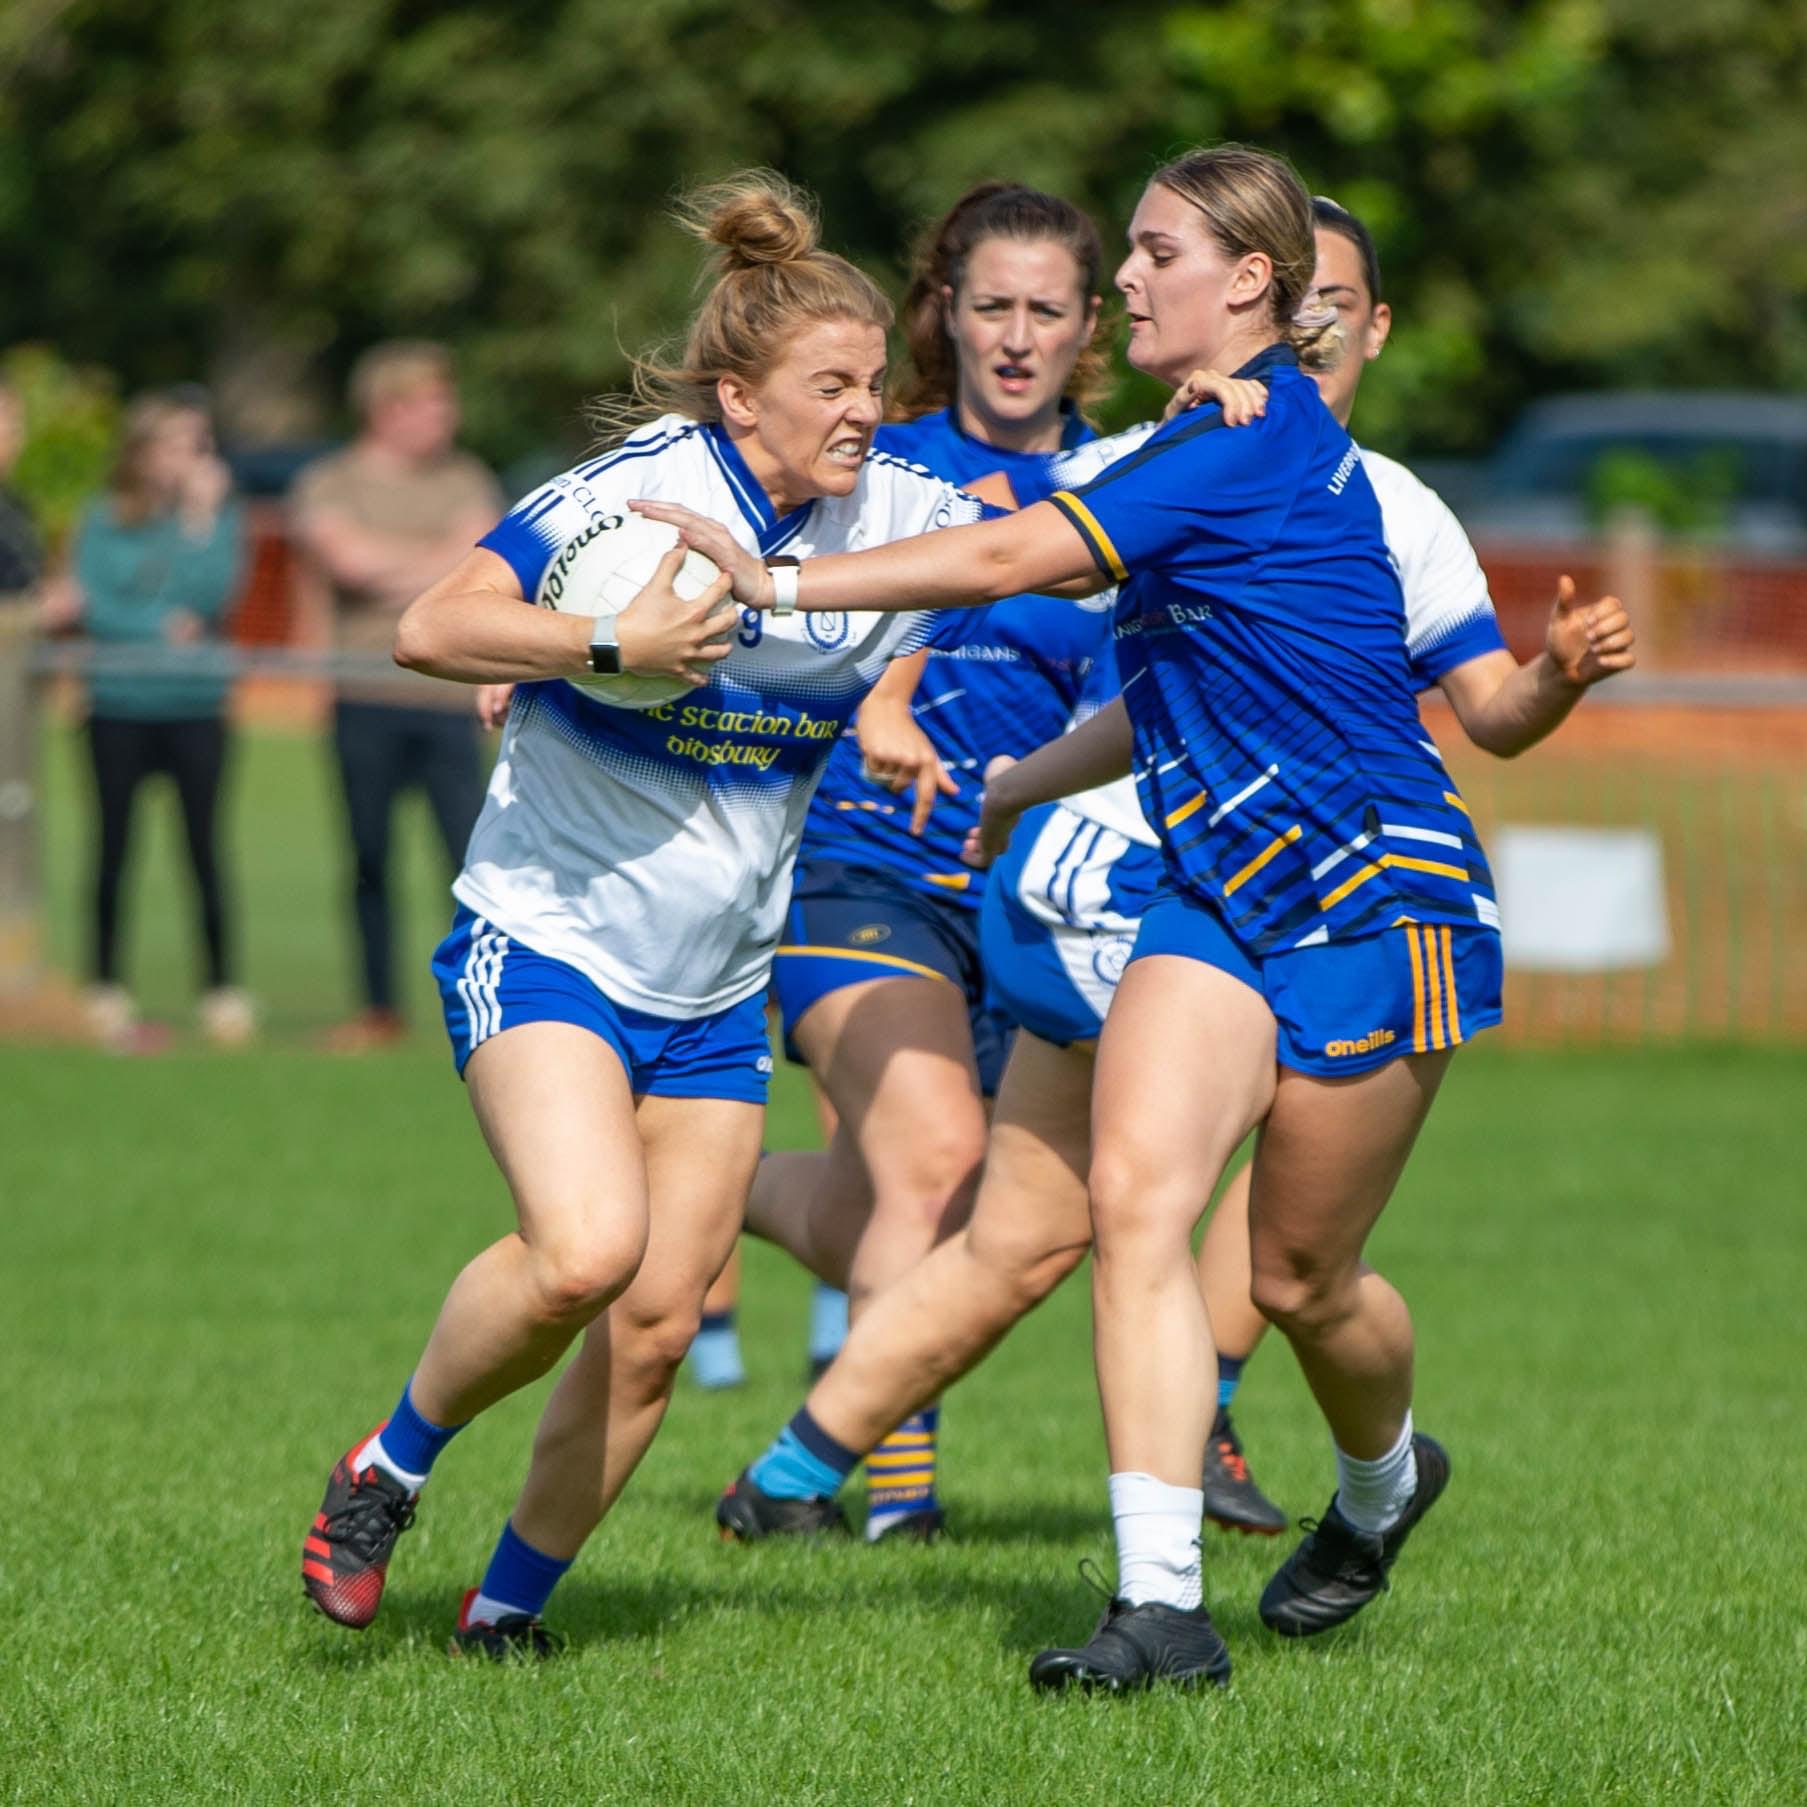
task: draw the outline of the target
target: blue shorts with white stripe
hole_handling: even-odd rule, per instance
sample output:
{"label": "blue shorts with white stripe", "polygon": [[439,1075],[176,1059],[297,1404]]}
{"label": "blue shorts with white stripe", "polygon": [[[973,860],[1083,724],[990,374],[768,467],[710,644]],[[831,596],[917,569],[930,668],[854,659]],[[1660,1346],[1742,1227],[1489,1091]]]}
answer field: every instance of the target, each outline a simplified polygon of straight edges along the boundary
{"label": "blue shorts with white stripe", "polygon": [[591,1031],[617,1052],[635,1094],[683,1098],[717,1098],[764,1104],[773,1065],[761,993],[706,1017],[681,1019],[656,1016],[613,1001],[576,967],[541,954],[460,905],[450,931],[432,958],[456,1068],[461,1076],[475,1048],[504,1030],[533,1022],[563,1022]]}

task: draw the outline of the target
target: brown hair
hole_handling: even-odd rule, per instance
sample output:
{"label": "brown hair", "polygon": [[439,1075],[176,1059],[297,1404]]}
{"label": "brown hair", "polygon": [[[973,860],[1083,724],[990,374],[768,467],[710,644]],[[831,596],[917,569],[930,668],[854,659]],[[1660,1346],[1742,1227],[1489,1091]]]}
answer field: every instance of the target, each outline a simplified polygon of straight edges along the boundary
{"label": "brown hair", "polygon": [[[993,238],[1061,244],[1077,265],[1082,304],[1098,292],[1103,249],[1094,221],[1073,203],[1017,183],[990,180],[972,188],[918,238],[910,283],[901,308],[905,338],[914,371],[897,404],[901,417],[910,418],[955,403],[958,384],[957,356],[947,323],[944,290],[959,296],[969,258],[979,245]],[[1102,398],[1110,386],[1103,314],[1089,341],[1081,350],[1064,392],[1083,407]]]}
{"label": "brown hair", "polygon": [[1314,213],[1310,196],[1288,161],[1254,148],[1232,143],[1194,151],[1164,166],[1150,179],[1199,209],[1210,235],[1225,255],[1235,259],[1258,251],[1270,260],[1272,272],[1269,292],[1272,320],[1278,336],[1293,347],[1305,369],[1320,371],[1334,370],[1343,352],[1343,338],[1336,311],[1316,302],[1312,294],[1316,260]]}
{"label": "brown hair", "polygon": [[848,320],[888,330],[895,316],[890,302],[874,282],[846,260],[821,250],[814,199],[773,171],[753,169],[682,196],[673,214],[694,237],[721,248],[713,266],[714,279],[691,321],[681,351],[656,351],[633,358],[631,394],[598,398],[587,411],[592,425],[606,438],[616,438],[660,414],[675,413],[697,421],[720,421],[717,381],[729,375],[754,385],[769,371],[795,333],[814,323]]}
{"label": "brown hair", "polygon": [[116,519],[123,525],[140,525],[166,505],[167,499],[152,491],[145,470],[146,455],[152,443],[171,423],[188,414],[208,418],[208,408],[199,391],[186,389],[145,394],[132,401],[126,411],[107,486]]}
{"label": "brown hair", "polygon": [[445,347],[432,342],[411,340],[383,342],[364,351],[353,365],[348,384],[348,396],[361,417],[367,421],[377,408],[428,381],[450,383],[454,377],[451,355]]}

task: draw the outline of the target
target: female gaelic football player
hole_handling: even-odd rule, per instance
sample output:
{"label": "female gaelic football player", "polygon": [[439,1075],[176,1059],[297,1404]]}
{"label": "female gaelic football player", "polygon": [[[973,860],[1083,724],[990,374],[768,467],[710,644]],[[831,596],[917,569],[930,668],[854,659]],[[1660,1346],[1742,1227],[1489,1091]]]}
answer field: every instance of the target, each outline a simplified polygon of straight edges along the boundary
{"label": "female gaelic football player", "polygon": [[[749,1226],[849,1293],[854,1313],[965,1220],[986,1145],[986,1109],[1005,1059],[1008,1029],[987,1003],[977,934],[984,875],[960,859],[990,758],[1026,753],[1061,731],[1110,635],[1107,604],[1026,596],[976,610],[960,646],[900,663],[861,708],[858,733],[836,746],[807,818],[792,901],[773,973],[787,1044],[805,1058],[839,1119],[826,1154],[771,1154],[761,1165],[748,1208]],[[995,472],[1038,472],[1045,455],[1095,437],[1077,409],[1098,390],[1104,360],[1097,343],[1102,248],[1094,224],[1069,202],[1019,185],[992,181],[968,191],[924,237],[902,313],[914,371],[901,403],[906,419],[879,428],[877,446],[961,485]],[[928,1403],[871,1452],[866,1536],[934,1536],[942,1523],[935,1488],[937,1411]],[[744,1536],[761,1535],[760,1494],[724,1499],[722,1525]],[[800,1517],[841,1523],[837,1504],[776,1508],[792,1530]],[[878,772],[915,778],[917,809],[895,794]]]}
{"label": "female gaelic football player", "polygon": [[[873,1302],[846,1347],[809,1395],[806,1417],[845,1448],[860,1452],[925,1398],[959,1379],[1075,1266],[1091,1239],[1085,1189],[1094,1042],[1161,872],[1159,846],[1127,778],[1028,813],[990,874],[981,914],[981,952],[995,1002],[1017,1031],[993,1118],[991,1147],[969,1224]],[[1483,574],[1453,514],[1400,464],[1364,452],[1404,592],[1407,653],[1419,682],[1436,681],[1474,743],[1504,757],[1522,751],[1560,724],[1590,681],[1630,665],[1630,650],[1586,664],[1585,618],[1565,590],[1551,619],[1546,650],[1521,669],[1502,648]],[[1230,1180],[1200,1247],[1200,1278],[1219,1355],[1219,1388],[1203,1476],[1204,1516],[1227,1528],[1278,1534],[1287,1522],[1252,1481],[1229,1411],[1235,1379],[1268,1325],[1249,1300],[1248,1167]],[[1341,317],[1350,354],[1316,381],[1331,410],[1346,427],[1362,371],[1385,343],[1391,314],[1379,298],[1379,258],[1364,225],[1334,202],[1316,198],[1316,291]],[[1015,487],[1032,497],[1082,481],[1138,447],[1156,428],[1148,425],[1048,460],[1046,473],[1018,472]],[[1218,399],[1232,422],[1252,418],[1266,407],[1261,386],[1199,376],[1189,381],[1179,400]],[[752,1487],[786,1488],[777,1445],[749,1471]],[[1114,660],[1095,669],[1084,707],[1087,714],[1115,694]],[[1009,822],[1009,779],[999,777],[986,796],[994,836]],[[1621,625],[1617,608],[1605,603],[1595,618],[1610,629]],[[1561,685],[1546,682],[1552,664],[1571,676]]]}
{"label": "female gaelic football player", "polygon": [[[1331,1508],[1263,1591],[1263,1620],[1289,1636],[1340,1624],[1381,1590],[1404,1542],[1447,1484],[1448,1458],[1410,1419],[1412,1332],[1404,1301],[1360,1257],[1459,1041],[1499,1020],[1498,920],[1484,854],[1419,719],[1398,588],[1361,458],[1300,367],[1337,338],[1333,314],[1308,303],[1315,257],[1311,202],[1283,160],[1233,145],[1193,153],[1158,171],[1138,204],[1118,281],[1131,315],[1131,362],[1177,387],[1195,366],[1268,381],[1266,415],[1243,431],[1223,431],[1215,408],[1179,416],[1091,482],[1003,519],[849,557],[819,558],[777,578],[709,521],[654,500],[645,506],[733,572],[736,598],[754,607],[879,608],[890,595],[948,606],[1083,580],[1116,581],[1121,699],[1023,765],[1017,802],[1070,794],[1134,768],[1167,865],[1100,1037],[1093,1106],[1094,1349],[1107,1438],[1119,1563],[1117,1594],[1086,1645],[1038,1655],[1030,1679],[1043,1688],[1228,1680],[1229,1655],[1202,1602],[1199,1480],[1215,1391],[1215,1356],[1188,1238],[1230,1155],[1259,1126],[1250,1218],[1253,1300],[1291,1341],[1335,1439],[1339,1487]],[[1624,651],[1620,636],[1589,627],[1589,662]]]}
{"label": "female gaelic football player", "polygon": [[[397,661],[444,678],[519,685],[486,804],[454,890],[461,908],[435,958],[456,1062],[516,1208],[518,1225],[459,1274],[393,1413],[337,1463],[303,1549],[303,1585],[322,1613],[355,1628],[375,1616],[392,1550],[439,1453],[477,1413],[547,1371],[583,1327],[594,1327],[554,1394],[539,1433],[536,1466],[586,1534],[652,1438],[707,1289],[732,1247],[760,1146],[769,1060],[762,1003],[809,794],[842,728],[889,658],[922,647],[936,629],[929,616],[812,615],[787,624],[724,604],[725,579],[685,606],[655,583],[612,621],[525,607],[550,563],[592,526],[649,490],[730,516],[749,555],[838,550],[980,518],[983,506],[925,471],[870,451],[882,404],[890,303],[862,273],[817,248],[813,211],[778,177],[751,175],[696,196],[684,223],[720,249],[717,274],[675,367],[642,366],[638,384],[646,425],[521,502],[454,572],[415,601],[398,628]],[[577,1541],[529,1540],[508,1527],[484,1587],[512,1601],[543,1583]],[[652,710],[616,708],[561,680],[608,669],[687,676],[698,688]],[[479,1599],[459,1635],[485,1649],[497,1636]]]}

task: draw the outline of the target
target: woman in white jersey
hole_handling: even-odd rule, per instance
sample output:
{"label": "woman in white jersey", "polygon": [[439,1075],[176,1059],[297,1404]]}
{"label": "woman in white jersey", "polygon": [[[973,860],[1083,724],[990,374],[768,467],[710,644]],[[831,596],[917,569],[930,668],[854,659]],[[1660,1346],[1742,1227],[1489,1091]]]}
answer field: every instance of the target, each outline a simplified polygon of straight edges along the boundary
{"label": "woman in white jersey", "polygon": [[[1018,1030],[994,1117],[990,1151],[970,1223],[875,1300],[807,1398],[807,1415],[843,1446],[861,1452],[903,1415],[966,1373],[1076,1266],[1092,1239],[1084,1181],[1092,1149],[1089,1114],[1096,1039],[1162,869],[1157,842],[1128,779],[1028,812],[990,873],[982,911],[981,949],[995,999]],[[1561,604],[1552,617],[1546,651],[1520,667],[1500,641],[1484,576],[1454,515],[1402,465],[1364,453],[1404,591],[1408,651],[1449,697],[1470,740],[1498,756],[1513,756],[1555,729],[1583,692],[1541,683],[1550,665],[1573,663],[1579,641],[1575,611]],[[1253,1485],[1230,1415],[1222,1376],[1239,1372],[1268,1325],[1250,1301],[1248,1166],[1227,1185],[1200,1248],[1199,1275],[1219,1353],[1220,1388],[1203,1477],[1204,1515],[1226,1528],[1275,1534],[1287,1523]],[[1379,260],[1365,226],[1333,202],[1316,199],[1317,291],[1340,314],[1352,353],[1316,380],[1328,406],[1346,426],[1363,370],[1385,344],[1391,313],[1379,299]],[[1151,424],[1051,459],[1040,488],[1019,474],[1020,500],[1076,483],[1138,447],[1155,429]],[[1217,399],[1236,422],[1264,409],[1260,387],[1201,373],[1176,398],[1182,404]],[[998,771],[986,801],[995,834],[1007,820],[1010,780]],[[1081,719],[1115,694],[1114,664],[1087,693]],[[1516,709],[1514,695],[1528,688],[1542,699],[1534,710]],[[1612,608],[1601,619],[1609,629],[1622,621]]]}
{"label": "woman in white jersey", "polygon": [[[1115,580],[1123,699],[1022,763],[1018,804],[1060,797],[1136,769],[1168,865],[1100,1039],[1089,1184],[1094,1242],[1094,1349],[1109,1452],[1120,1583],[1104,1618],[1084,1646],[1044,1651],[1030,1667],[1035,1686],[1120,1688],[1227,1680],[1230,1658],[1202,1603],[1199,1488],[1216,1358],[1188,1241],[1224,1165],[1250,1129],[1260,1126],[1251,1228],[1254,1297],[1291,1341],[1333,1434],[1339,1487],[1331,1507],[1262,1593],[1263,1621],[1290,1636],[1342,1623],[1381,1591],[1402,1545],[1447,1483],[1448,1458],[1411,1420],[1412,1331],[1404,1302],[1361,1258],[1457,1044],[1499,1019],[1498,921],[1484,853],[1418,719],[1399,586],[1359,455],[1298,366],[1322,355],[1332,322],[1308,299],[1316,260],[1309,198],[1281,159],[1231,145],[1190,154],[1156,173],[1138,205],[1119,282],[1131,313],[1132,361],[1177,388],[1194,366],[1229,367],[1270,384],[1263,420],[1229,433],[1210,409],[1180,417],[1085,485],[1002,521],[807,565],[781,582],[681,507],[645,504],[734,572],[736,596],[753,606],[867,608],[901,595],[947,605],[1075,582]],[[1589,619],[1577,671],[1539,674],[1558,689],[1629,644]]]}
{"label": "woman in white jersey", "polygon": [[[303,1586],[323,1614],[356,1629],[375,1616],[390,1556],[436,1456],[474,1415],[547,1371],[586,1324],[593,1330],[556,1390],[539,1433],[538,1461],[580,1542],[651,1441],[708,1286],[730,1251],[760,1146],[769,1058],[762,1004],[805,810],[827,752],[890,658],[930,643],[936,624],[925,615],[810,615],[785,624],[723,606],[721,583],[687,606],[656,582],[612,620],[526,607],[550,565],[632,497],[656,492],[733,520],[736,542],[755,556],[845,550],[980,517],[982,505],[921,470],[869,451],[882,403],[890,304],[854,267],[817,249],[813,207],[779,178],[754,174],[694,196],[684,222],[721,252],[677,364],[638,369],[641,427],[522,501],[459,567],[412,604],[398,631],[397,661],[443,678],[520,686],[456,893],[459,914],[435,958],[457,1065],[515,1204],[518,1225],[459,1274],[394,1412],[338,1462],[303,1548]],[[558,1512],[536,1543],[507,1530],[490,1575],[512,1597],[539,1585],[565,1554]],[[686,676],[696,688],[655,708],[617,707],[565,680],[613,670]],[[497,1641],[480,1602],[459,1633],[482,1649]]]}

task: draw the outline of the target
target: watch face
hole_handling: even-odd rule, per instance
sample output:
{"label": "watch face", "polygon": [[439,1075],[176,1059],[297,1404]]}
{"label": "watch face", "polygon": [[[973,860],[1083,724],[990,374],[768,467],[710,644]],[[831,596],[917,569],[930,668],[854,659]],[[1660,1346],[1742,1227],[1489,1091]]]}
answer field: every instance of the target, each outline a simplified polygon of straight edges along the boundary
{"label": "watch face", "polygon": [[597,675],[617,675],[621,674],[620,651],[618,644],[603,642],[592,642],[589,651],[590,670]]}

